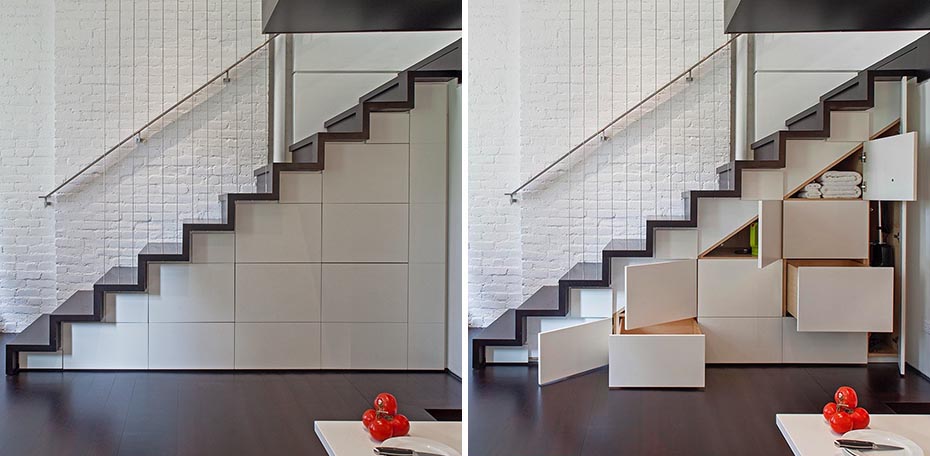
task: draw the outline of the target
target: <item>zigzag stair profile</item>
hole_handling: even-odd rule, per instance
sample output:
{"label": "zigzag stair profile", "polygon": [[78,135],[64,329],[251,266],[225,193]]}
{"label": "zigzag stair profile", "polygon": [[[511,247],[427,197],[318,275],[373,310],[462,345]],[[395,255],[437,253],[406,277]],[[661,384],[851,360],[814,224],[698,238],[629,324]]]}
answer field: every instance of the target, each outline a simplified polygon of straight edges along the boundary
{"label": "zigzag stair profile", "polygon": [[112,267],[93,286],[93,290],[78,291],[51,313],[42,315],[6,345],[6,375],[16,375],[20,370],[20,352],[57,352],[61,346],[61,323],[103,321],[105,294],[121,292],[146,292],[149,262],[190,262],[193,232],[235,231],[236,202],[265,201],[278,201],[280,196],[280,173],[292,171],[323,171],[325,167],[325,147],[328,142],[361,142],[369,139],[371,114],[378,112],[399,112],[412,110],[415,104],[415,82],[461,80],[461,39],[400,73],[395,78],[360,98],[356,106],[326,122],[324,126],[328,131],[318,133],[291,146],[293,161],[289,163],[274,163],[256,170],[258,193],[231,193],[220,196],[224,206],[222,220],[194,220],[183,223],[181,243],[152,242],[144,246],[138,255],[138,267]]}
{"label": "zigzag stair profile", "polygon": [[675,219],[650,219],[646,221],[646,239],[626,239],[610,241],[603,249],[600,263],[579,263],[560,279],[557,286],[548,286],[541,289],[558,289],[557,293],[550,290],[544,295],[555,302],[540,303],[536,293],[520,307],[506,311],[502,316],[472,339],[472,368],[483,368],[487,363],[486,347],[503,346],[524,346],[526,342],[527,317],[563,317],[568,314],[570,302],[570,290],[574,288],[601,288],[610,286],[612,258],[654,257],[655,231],[659,228],[698,228],[698,201],[703,198],[740,198],[742,193],[742,171],[746,169],[781,169],[785,167],[786,141],[794,139],[825,139],[830,137],[830,111],[859,111],[874,108],[874,85],[877,80],[899,80],[903,77],[915,77],[921,80],[930,79],[930,34],[922,38],[892,54],[821,97],[818,103],[786,121],[787,129],[778,131],[752,144],[753,160],[736,160],[718,168],[720,186],[726,188],[715,190],[694,190],[687,192],[686,217]]}

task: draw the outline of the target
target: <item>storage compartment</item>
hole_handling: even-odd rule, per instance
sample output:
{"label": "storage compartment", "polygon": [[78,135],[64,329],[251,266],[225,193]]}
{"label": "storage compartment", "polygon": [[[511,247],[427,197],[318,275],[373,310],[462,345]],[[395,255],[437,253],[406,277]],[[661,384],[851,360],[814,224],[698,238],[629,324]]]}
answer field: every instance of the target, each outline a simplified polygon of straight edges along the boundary
{"label": "storage compartment", "polygon": [[706,347],[706,363],[782,363],[782,318],[778,316],[761,318],[729,318],[703,317],[698,319],[698,324],[705,335]]}
{"label": "storage compartment", "polygon": [[789,200],[784,202],[783,224],[783,257],[789,259],[864,259],[869,257],[869,207],[867,201],[805,200]]}
{"label": "storage compartment", "polygon": [[783,265],[781,259],[760,270],[755,260],[751,259],[702,259],[698,261],[698,317],[781,317],[783,313]]}
{"label": "storage compartment", "polygon": [[863,364],[867,362],[867,334],[859,332],[848,333],[826,332],[799,332],[797,319],[789,316],[782,319],[782,357],[784,363],[813,363],[836,364]]}
{"label": "storage compartment", "polygon": [[618,315],[614,326],[615,334],[609,336],[609,387],[614,388],[686,387],[703,388],[705,383],[705,337],[695,319],[688,319],[630,330],[625,329],[624,319],[623,315]]}
{"label": "storage compartment", "polygon": [[830,260],[826,261],[789,261],[787,268],[786,293],[786,308],[788,313],[797,318],[797,330],[801,332],[813,331],[826,332],[891,332],[893,328],[893,305],[894,269],[870,267],[859,261]]}
{"label": "storage compartment", "polygon": [[700,258],[757,258],[758,252],[753,252],[752,231],[758,232],[758,218],[754,218],[751,222],[743,226],[738,230],[727,237],[709,251],[703,254]]}

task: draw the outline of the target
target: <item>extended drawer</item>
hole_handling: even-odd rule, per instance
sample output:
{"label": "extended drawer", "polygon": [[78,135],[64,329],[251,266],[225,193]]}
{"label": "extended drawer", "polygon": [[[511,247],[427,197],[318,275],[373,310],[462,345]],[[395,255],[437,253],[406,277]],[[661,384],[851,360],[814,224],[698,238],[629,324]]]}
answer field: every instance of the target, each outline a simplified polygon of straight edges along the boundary
{"label": "extended drawer", "polygon": [[849,260],[821,261],[790,261],[787,267],[786,294],[786,308],[788,313],[797,319],[797,330],[801,332],[891,332],[893,328],[893,300],[894,268],[865,267],[862,263]]}
{"label": "extended drawer", "polygon": [[610,388],[637,387],[684,387],[703,388],[705,383],[705,338],[695,319],[688,319],[635,329],[627,330],[621,317],[615,327],[615,334],[609,335],[609,384]]}
{"label": "extended drawer", "polygon": [[868,201],[789,200],[784,202],[783,222],[784,228],[783,257],[789,259],[864,259],[869,257],[869,210]]}

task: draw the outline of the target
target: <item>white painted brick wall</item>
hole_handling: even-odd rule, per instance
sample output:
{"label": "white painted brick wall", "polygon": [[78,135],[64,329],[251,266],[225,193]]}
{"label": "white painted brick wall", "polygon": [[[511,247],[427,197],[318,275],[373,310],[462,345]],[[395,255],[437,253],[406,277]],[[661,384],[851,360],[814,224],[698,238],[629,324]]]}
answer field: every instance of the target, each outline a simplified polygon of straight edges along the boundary
{"label": "white painted brick wall", "polygon": [[[521,194],[519,204],[509,205],[502,192],[511,190],[726,40],[722,32],[722,2],[662,2],[574,0],[525,0],[518,2],[482,2],[469,9],[470,179],[469,324],[483,327],[509,307],[517,306],[542,285],[553,284],[577,261],[599,262],[601,249],[611,238],[644,238],[645,218],[657,215],[683,215],[682,190],[714,187],[716,166],[726,161],[729,154],[729,54],[725,51],[703,65],[692,83],[680,83],[608,132],[611,139],[579,151]],[[519,81],[506,86],[515,73]]]}

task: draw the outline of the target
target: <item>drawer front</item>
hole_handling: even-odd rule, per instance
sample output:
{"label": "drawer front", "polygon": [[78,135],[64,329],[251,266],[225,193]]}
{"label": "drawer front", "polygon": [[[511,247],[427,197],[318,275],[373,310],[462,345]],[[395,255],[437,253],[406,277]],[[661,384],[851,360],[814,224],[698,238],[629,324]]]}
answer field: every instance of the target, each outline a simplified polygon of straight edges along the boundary
{"label": "drawer front", "polygon": [[868,334],[864,332],[856,333],[816,332],[798,332],[798,321],[792,317],[781,318],[782,322],[783,363],[850,364],[865,364],[868,360]]}
{"label": "drawer front", "polygon": [[784,202],[784,233],[783,252],[784,258],[793,259],[864,259],[869,257],[869,213],[868,202],[860,200],[852,201],[789,201]]}
{"label": "drawer front", "polygon": [[698,317],[780,317],[782,313],[783,299],[783,267],[781,259],[759,270],[756,259],[702,259],[698,261]]}
{"label": "drawer front", "polygon": [[703,334],[638,334],[628,335],[620,334],[609,336],[609,386],[613,388],[632,387],[704,387],[705,340]]}
{"label": "drawer front", "polygon": [[782,363],[782,317],[773,318],[699,318],[698,322],[705,336],[706,348],[706,363]]}
{"label": "drawer front", "polygon": [[820,332],[891,332],[893,328],[893,291],[894,273],[893,268],[851,267],[824,267],[802,266],[797,268],[796,273],[789,273],[787,288],[791,294],[788,299],[788,311],[797,318],[797,330],[803,332],[809,331]]}

